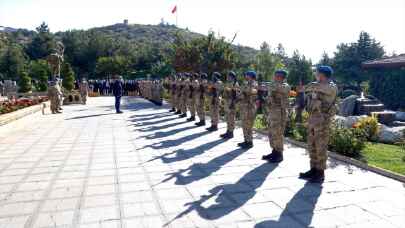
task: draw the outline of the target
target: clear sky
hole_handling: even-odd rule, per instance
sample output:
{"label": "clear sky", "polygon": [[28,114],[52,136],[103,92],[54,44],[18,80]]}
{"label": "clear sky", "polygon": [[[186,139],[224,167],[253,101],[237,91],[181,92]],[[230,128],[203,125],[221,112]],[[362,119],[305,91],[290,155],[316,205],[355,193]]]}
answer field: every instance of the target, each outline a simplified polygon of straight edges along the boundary
{"label": "clear sky", "polygon": [[318,60],[324,51],[332,55],[336,49],[336,45],[342,42],[351,42],[356,40],[361,29],[366,31],[382,43],[388,53],[405,53],[405,0],[0,0],[0,25],[12,27],[33,29],[43,21],[48,22],[52,32],[71,29],[82,29],[113,24],[121,22],[125,19],[129,19],[129,23],[150,24],[157,24],[163,18],[170,23],[175,23],[175,16],[170,12],[174,5],[178,5],[178,27],[188,28],[193,31],[205,34],[211,29],[231,39],[236,31],[238,33],[236,43],[258,48],[262,42],[267,41],[273,48],[279,43],[283,44],[289,54],[295,49],[314,60]]}

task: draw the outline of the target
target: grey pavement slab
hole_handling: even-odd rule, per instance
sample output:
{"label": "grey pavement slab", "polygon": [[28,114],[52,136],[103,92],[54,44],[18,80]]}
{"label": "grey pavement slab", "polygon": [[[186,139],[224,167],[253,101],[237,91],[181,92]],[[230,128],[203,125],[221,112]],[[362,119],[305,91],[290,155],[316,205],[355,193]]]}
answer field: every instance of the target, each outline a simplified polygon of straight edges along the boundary
{"label": "grey pavement slab", "polygon": [[237,144],[242,138],[241,128],[236,130],[234,139],[223,141],[218,136],[225,131],[225,123],[220,123],[218,132],[211,133],[168,112],[166,106],[160,107],[140,98],[125,98],[124,114],[115,114],[112,107],[113,97],[90,98],[87,106],[78,105],[64,106],[64,113],[59,115],[44,115],[37,113],[0,127],[0,228],[63,227],[80,227],[149,228],[168,227],[179,228],[272,227],[405,227],[405,184],[362,169],[329,159],[326,181],[323,185],[309,184],[297,178],[299,172],[308,169],[308,157],[304,149],[286,144],[285,161],[278,165],[268,164],[260,160],[261,155],[270,151],[268,140],[265,135],[255,134],[254,148],[246,151],[237,148]]}

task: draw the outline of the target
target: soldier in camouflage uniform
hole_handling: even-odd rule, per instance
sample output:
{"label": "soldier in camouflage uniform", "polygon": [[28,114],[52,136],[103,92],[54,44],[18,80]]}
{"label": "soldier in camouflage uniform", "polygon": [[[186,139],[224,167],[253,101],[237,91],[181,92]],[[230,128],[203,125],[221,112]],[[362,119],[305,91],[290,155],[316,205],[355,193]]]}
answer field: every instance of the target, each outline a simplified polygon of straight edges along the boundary
{"label": "soldier in camouflage uniform", "polygon": [[79,86],[80,95],[81,95],[83,105],[84,104],[86,104],[87,100],[88,93],[89,87],[87,82],[85,78],[83,78],[82,81]]}
{"label": "soldier in camouflage uniform", "polygon": [[58,92],[56,86],[57,81],[52,81],[49,83],[48,90],[48,96],[50,100],[50,109],[52,113],[52,114],[61,113],[58,109]]}
{"label": "soldier in camouflage uniform", "polygon": [[56,102],[56,107],[59,112],[61,112],[61,110],[63,110],[61,106],[62,106],[63,99],[62,84],[62,79],[61,81],[60,77],[56,77],[56,85],[55,85],[57,97]]}
{"label": "soldier in camouflage uniform", "polygon": [[221,78],[221,74],[217,72],[214,72],[212,76],[212,80],[211,81],[208,89],[210,97],[209,107],[210,111],[211,121],[211,126],[205,130],[212,131],[216,131],[218,130],[218,126],[220,111],[220,95],[222,88],[222,83],[220,79]]}
{"label": "soldier in camouflage uniform", "polygon": [[175,76],[171,76],[170,78],[167,87],[168,85],[168,91],[170,95],[170,101],[172,108],[172,109],[168,111],[170,112],[174,112],[176,111],[175,106],[176,108],[175,99],[175,93],[176,87],[175,80]]}
{"label": "soldier in camouflage uniform", "polygon": [[199,78],[197,82],[197,86],[198,88],[196,91],[196,98],[197,96],[196,103],[196,110],[200,121],[194,125],[199,126],[203,126],[206,124],[205,119],[205,97],[207,89],[207,74],[205,73],[201,73]]}
{"label": "soldier in camouflage uniform", "polygon": [[284,139],[284,134],[286,126],[288,113],[288,98],[290,90],[290,86],[285,82],[287,76],[287,72],[284,70],[276,70],[273,81],[268,88],[267,106],[268,110],[268,115],[269,131],[268,135],[270,143],[270,145],[273,149],[271,154],[266,155],[261,158],[273,163],[277,163],[283,161]]}
{"label": "soldier in camouflage uniform", "polygon": [[181,95],[183,87],[182,84],[182,74],[178,74],[177,80],[176,83],[176,106],[177,112],[176,110],[175,114],[181,114]]}
{"label": "soldier in camouflage uniform", "polygon": [[335,106],[337,95],[337,87],[330,79],[333,72],[332,68],[328,66],[318,66],[316,76],[317,81],[309,84],[305,89],[308,101],[307,106],[307,110],[309,114],[308,121],[308,137],[307,141],[310,160],[310,170],[304,173],[300,173],[299,178],[306,179],[314,183],[322,183],[324,180],[324,171],[326,168],[328,143],[329,143],[330,126],[332,119],[336,112],[336,108]]}
{"label": "soldier in camouflage uniform", "polygon": [[244,142],[238,144],[239,147],[246,149],[253,147],[253,126],[256,115],[256,111],[257,107],[256,106],[257,92],[256,71],[249,71],[245,73],[245,77],[246,81],[244,83],[241,88],[241,92],[239,96],[242,124],[243,133],[244,137]]}
{"label": "soldier in camouflage uniform", "polygon": [[236,107],[237,91],[239,91],[239,85],[236,79],[236,75],[235,72],[231,71],[230,73],[229,71],[227,78],[227,82],[225,83],[223,92],[224,104],[225,115],[226,117],[227,129],[226,133],[220,135],[221,138],[228,139],[233,138],[234,136],[233,132],[235,127]]}
{"label": "soldier in camouflage uniform", "polygon": [[187,104],[189,92],[189,83],[190,85],[189,75],[188,73],[184,73],[183,76],[182,84],[182,88],[180,97],[181,111],[182,114],[178,117],[181,118],[187,117]]}
{"label": "soldier in camouflage uniform", "polygon": [[196,73],[194,74],[190,74],[189,92],[188,99],[188,108],[190,111],[191,117],[186,120],[189,121],[195,121],[196,107],[196,101],[197,97],[196,96],[196,92],[198,88],[198,82],[196,81],[199,75]]}

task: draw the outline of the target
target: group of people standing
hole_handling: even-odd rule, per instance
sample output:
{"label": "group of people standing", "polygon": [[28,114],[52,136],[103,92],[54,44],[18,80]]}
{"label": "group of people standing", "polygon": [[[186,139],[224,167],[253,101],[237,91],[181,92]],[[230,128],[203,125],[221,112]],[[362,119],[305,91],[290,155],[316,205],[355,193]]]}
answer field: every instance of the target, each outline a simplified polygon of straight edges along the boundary
{"label": "group of people standing", "polygon": [[[94,80],[89,80],[88,83],[90,92],[91,90],[93,93],[97,93],[103,96],[113,95],[113,89],[115,81],[115,80],[114,76],[112,79]],[[137,80],[122,80],[122,83],[123,95],[128,96],[134,96],[139,94],[139,84]]]}
{"label": "group of people standing", "polygon": [[[262,159],[272,163],[278,163],[284,160],[284,134],[287,123],[290,87],[286,81],[288,75],[287,71],[280,69],[275,72],[272,82],[265,86],[257,84],[255,71],[247,71],[244,75],[245,80],[239,85],[235,72],[228,72],[225,82],[221,81],[222,74],[214,72],[209,81],[207,73],[180,73],[165,79],[164,86],[170,95],[171,112],[178,114],[180,119],[187,117],[188,110],[191,116],[186,121],[195,121],[197,115],[199,120],[195,125],[200,126],[206,125],[205,114],[205,104],[208,104],[212,125],[205,130],[212,131],[217,131],[220,114],[221,99],[223,101],[227,126],[227,131],[219,137],[226,139],[234,138],[235,125],[237,108],[239,105],[239,113],[241,118],[244,140],[237,145],[245,150],[253,147],[253,129],[257,108],[260,102],[268,121],[268,135],[272,152],[263,156]],[[319,66],[316,72],[316,80],[305,87],[306,110],[309,114],[308,125],[308,149],[310,156],[310,171],[300,173],[300,178],[306,179],[312,182],[321,183],[324,179],[324,171],[326,167],[329,126],[336,111],[335,105],[337,94],[337,86],[332,82],[331,77],[333,72],[330,66]]]}

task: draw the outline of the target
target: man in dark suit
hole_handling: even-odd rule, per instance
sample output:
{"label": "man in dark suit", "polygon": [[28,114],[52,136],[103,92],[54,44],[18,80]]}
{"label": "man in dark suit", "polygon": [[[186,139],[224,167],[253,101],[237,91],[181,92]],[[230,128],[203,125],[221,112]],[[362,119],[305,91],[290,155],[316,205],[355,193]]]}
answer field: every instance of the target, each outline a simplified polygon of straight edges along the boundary
{"label": "man in dark suit", "polygon": [[116,113],[119,114],[123,113],[120,109],[121,98],[123,94],[123,86],[122,81],[120,77],[121,76],[115,75],[114,78],[115,80],[112,86],[113,94],[115,98],[115,105]]}

